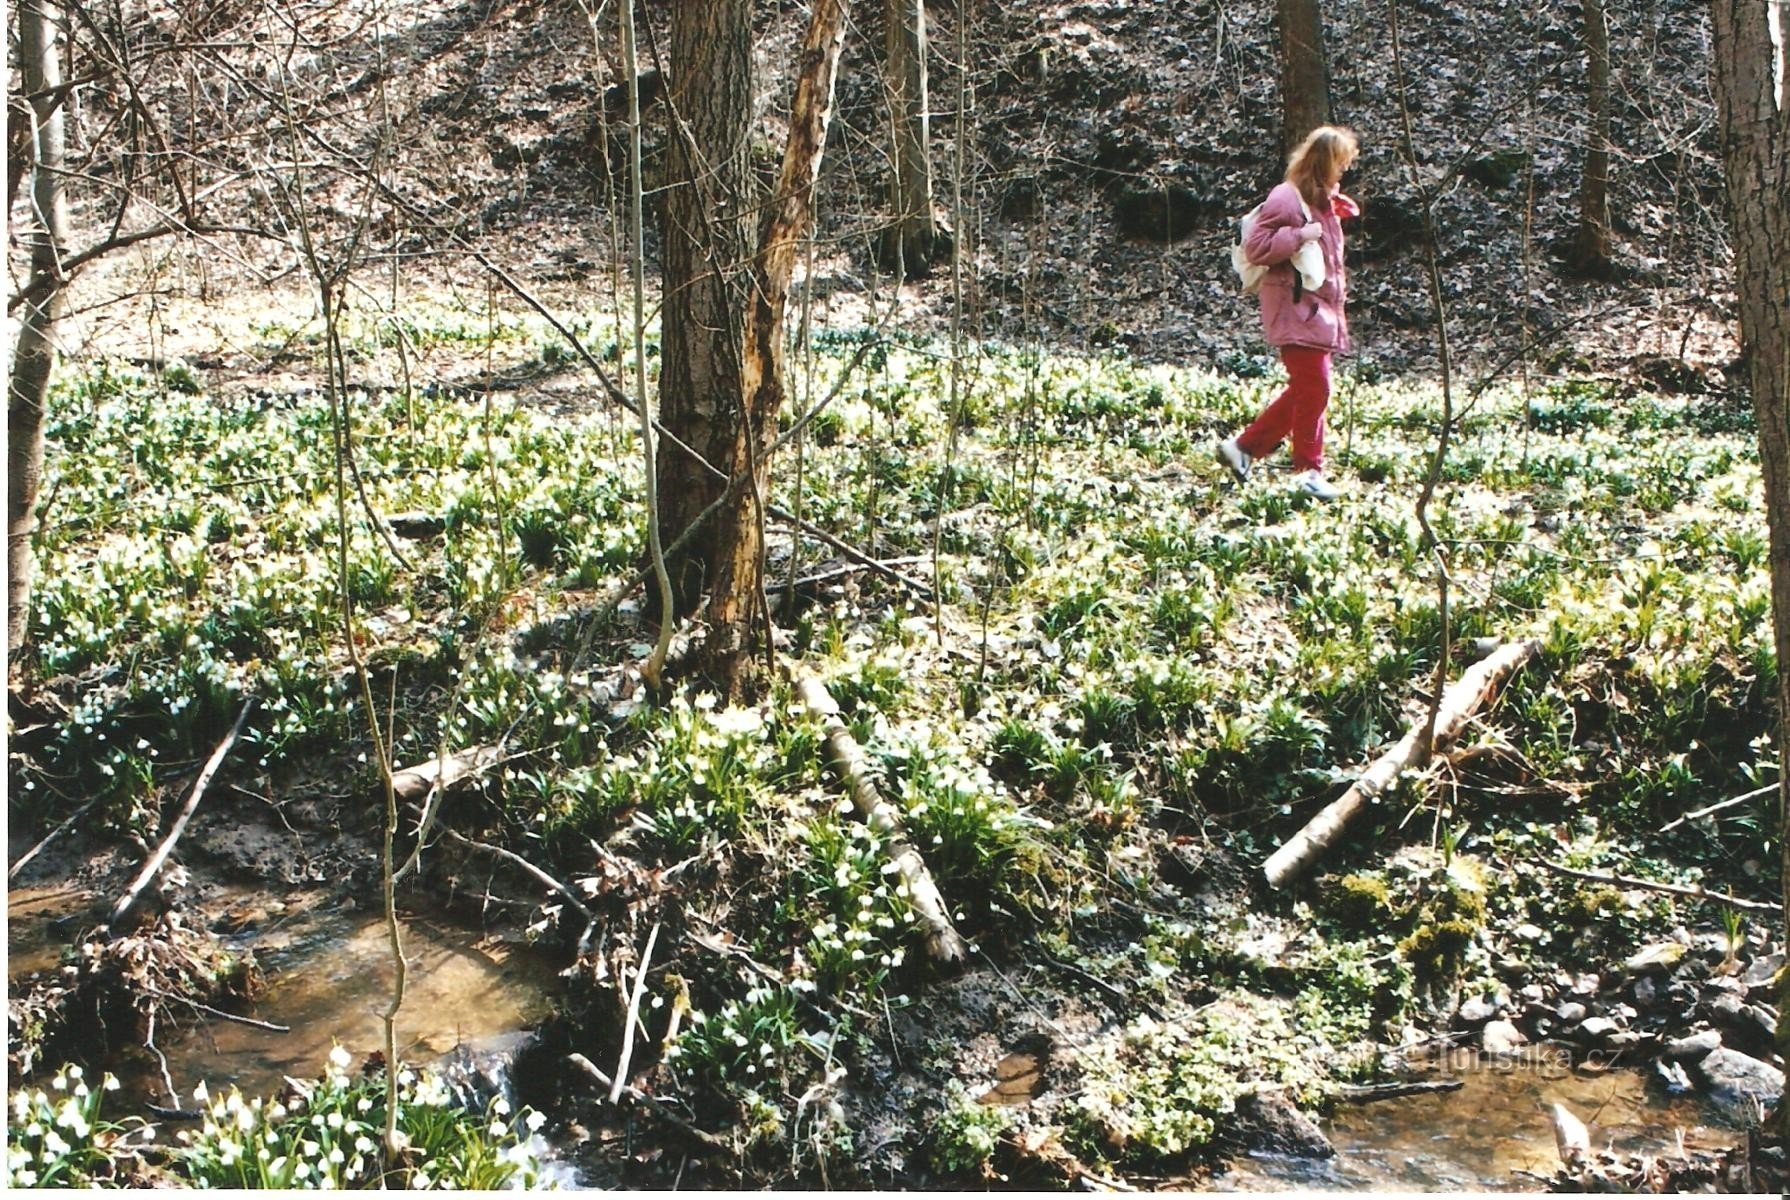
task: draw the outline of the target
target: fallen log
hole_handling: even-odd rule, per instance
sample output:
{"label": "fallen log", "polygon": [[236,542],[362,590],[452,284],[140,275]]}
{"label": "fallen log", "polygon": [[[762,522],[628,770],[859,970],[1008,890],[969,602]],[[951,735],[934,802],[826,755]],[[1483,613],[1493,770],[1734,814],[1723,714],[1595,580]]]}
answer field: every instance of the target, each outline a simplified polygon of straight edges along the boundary
{"label": "fallen log", "polygon": [[[1263,868],[1269,884],[1277,889],[1304,873],[1340,836],[1349,823],[1377,797],[1392,786],[1403,772],[1423,758],[1421,726],[1413,726],[1394,746],[1374,762],[1344,794],[1323,809],[1269,859]],[[1472,716],[1489,703],[1516,670],[1540,651],[1538,640],[1510,643],[1469,668],[1444,692],[1436,718],[1432,751],[1453,743]]]}
{"label": "fallen log", "polygon": [[125,920],[135,909],[145,888],[158,876],[198,807],[211,780],[238,739],[245,721],[254,704],[252,696],[244,705],[230,730],[211,755],[196,780],[185,804],[167,834],[147,860],[130,886],[115,904],[107,924],[115,937],[123,930]]}
{"label": "fallen log", "polygon": [[898,812],[881,798],[865,764],[864,753],[840,717],[838,706],[824,685],[813,676],[791,677],[796,696],[804,708],[824,724],[828,760],[843,782],[853,806],[864,823],[881,835],[899,878],[907,888],[909,902],[925,930],[925,945],[930,956],[941,963],[957,962],[964,958],[968,949],[951,922],[945,900],[916,848],[907,840]]}

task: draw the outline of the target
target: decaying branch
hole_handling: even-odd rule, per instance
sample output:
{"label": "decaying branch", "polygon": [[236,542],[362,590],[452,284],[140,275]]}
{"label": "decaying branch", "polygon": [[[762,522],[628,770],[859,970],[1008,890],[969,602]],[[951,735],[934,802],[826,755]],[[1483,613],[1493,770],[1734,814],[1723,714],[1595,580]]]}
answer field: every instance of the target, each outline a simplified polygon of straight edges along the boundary
{"label": "decaying branch", "polygon": [[865,764],[863,752],[841,719],[837,705],[822,682],[810,675],[791,679],[798,699],[804,708],[824,724],[828,761],[838,773],[861,820],[885,838],[885,844],[896,871],[909,892],[909,901],[926,931],[925,942],[930,957],[946,964],[963,959],[968,949],[951,922],[944,899],[918,851],[907,841],[898,813],[881,798]]}
{"label": "decaying branch", "polygon": [[1494,698],[1510,676],[1540,651],[1540,642],[1529,640],[1509,644],[1469,668],[1443,694],[1435,714],[1433,745],[1422,746],[1422,726],[1414,726],[1392,748],[1375,761],[1343,795],[1327,806],[1267,861],[1263,869],[1270,885],[1277,888],[1300,876],[1338,839],[1348,824],[1381,794],[1390,788],[1405,770],[1455,740],[1471,718]]}
{"label": "decaying branch", "polygon": [[229,732],[214,751],[197,778],[185,804],[167,834],[148,859],[130,886],[114,906],[107,924],[114,934],[123,929],[125,920],[135,908],[143,891],[157,876],[180,839],[203,797],[209,783],[236,742],[255,701],[252,697],[244,705]]}
{"label": "decaying branch", "polygon": [[1740,910],[1777,913],[1780,907],[1775,903],[1750,900],[1707,889],[1699,885],[1691,886],[1677,885],[1625,876],[1580,870],[1539,857],[1537,862],[1551,871],[1580,880],[1619,887],[1653,891],[1686,898],[1702,900],[1723,904]]}

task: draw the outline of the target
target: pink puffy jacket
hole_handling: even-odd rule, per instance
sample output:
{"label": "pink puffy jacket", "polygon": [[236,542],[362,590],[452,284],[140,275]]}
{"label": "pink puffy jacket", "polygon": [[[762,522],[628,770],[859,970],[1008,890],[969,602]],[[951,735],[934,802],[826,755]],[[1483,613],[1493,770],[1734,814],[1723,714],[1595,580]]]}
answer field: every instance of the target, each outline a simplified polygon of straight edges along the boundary
{"label": "pink puffy jacket", "polygon": [[1266,341],[1272,346],[1303,346],[1341,354],[1351,348],[1345,311],[1346,284],[1343,263],[1343,236],[1339,220],[1359,216],[1359,207],[1341,192],[1333,193],[1329,206],[1311,206],[1312,218],[1322,226],[1320,242],[1325,264],[1326,281],[1316,290],[1303,291],[1296,302],[1294,298],[1294,270],[1289,261],[1301,246],[1301,230],[1306,223],[1299,193],[1291,183],[1282,182],[1270,192],[1244,246],[1245,255],[1256,264],[1271,267],[1260,287],[1261,314]]}

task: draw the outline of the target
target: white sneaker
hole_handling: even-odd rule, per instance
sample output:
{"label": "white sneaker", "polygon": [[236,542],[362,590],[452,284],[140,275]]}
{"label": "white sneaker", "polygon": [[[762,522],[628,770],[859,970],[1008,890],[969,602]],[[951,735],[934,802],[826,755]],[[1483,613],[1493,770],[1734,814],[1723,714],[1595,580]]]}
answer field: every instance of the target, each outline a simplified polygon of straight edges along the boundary
{"label": "white sneaker", "polygon": [[1226,466],[1239,484],[1247,483],[1251,471],[1252,457],[1240,448],[1236,438],[1219,441],[1214,450],[1219,462]]}
{"label": "white sneaker", "polygon": [[1322,474],[1314,469],[1308,469],[1295,477],[1295,489],[1318,500],[1327,501],[1336,499],[1342,495],[1341,491],[1326,481]]}

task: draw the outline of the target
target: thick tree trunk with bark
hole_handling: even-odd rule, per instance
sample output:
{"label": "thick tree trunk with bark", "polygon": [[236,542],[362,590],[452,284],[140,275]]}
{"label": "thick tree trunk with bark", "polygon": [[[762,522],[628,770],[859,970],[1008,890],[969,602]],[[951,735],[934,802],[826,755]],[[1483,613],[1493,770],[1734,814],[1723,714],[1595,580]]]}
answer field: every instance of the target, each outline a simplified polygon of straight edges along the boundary
{"label": "thick tree trunk with bark", "polygon": [[53,0],[23,0],[18,13],[20,37],[20,83],[30,101],[32,214],[24,235],[30,245],[29,299],[22,303],[9,387],[8,454],[8,656],[16,653],[26,634],[35,569],[33,538],[44,451],[43,426],[55,355],[56,324],[64,302],[61,260],[67,243],[68,219],[62,180],[65,139],[58,46],[62,14]]}
{"label": "thick tree trunk with bark", "polygon": [[934,180],[929,150],[930,138],[926,18],[923,0],[886,0],[885,72],[890,103],[893,140],[889,196],[892,221],[882,240],[880,256],[885,267],[911,277],[924,277],[941,250],[939,231],[933,208]]}
{"label": "thick tree trunk with bark", "polygon": [[[745,294],[741,266],[749,257],[751,218],[756,209],[748,163],[753,104],[751,0],[709,0],[674,4],[669,28],[672,118],[684,127],[669,138],[668,181],[661,217],[663,295],[660,418],[665,428],[711,463],[726,470],[734,455],[741,400],[741,312]],[[657,458],[660,522],[668,545],[673,542],[727,487],[669,444]],[[679,614],[692,613],[715,575],[717,536],[726,519],[713,523],[668,563]]]}
{"label": "thick tree trunk with bark", "polygon": [[1580,215],[1571,257],[1574,271],[1591,278],[1608,278],[1611,268],[1609,192],[1610,148],[1610,65],[1608,28],[1604,0],[1583,0],[1584,32],[1587,61],[1587,127],[1585,160],[1580,192]]}
{"label": "thick tree trunk with bark", "polygon": [[[1769,556],[1776,658],[1780,761],[1790,752],[1790,256],[1790,99],[1786,95],[1786,41],[1790,17],[1769,11],[1765,0],[1714,0],[1714,86],[1719,106],[1741,332],[1758,426],[1769,533]],[[1779,932],[1790,928],[1790,775],[1780,771],[1780,820],[1778,836],[1784,924]],[[1788,1087],[1777,1108],[1777,1133],[1790,1140],[1790,1091]],[[1790,1059],[1790,1020],[1778,1021],[1778,1051]],[[1790,972],[1780,973],[1779,1010],[1790,1013]]]}
{"label": "thick tree trunk with bark", "polygon": [[1328,61],[1325,49],[1322,14],[1319,0],[1276,0],[1283,109],[1283,133],[1287,148],[1291,150],[1314,128],[1331,122]]}

